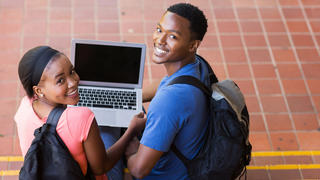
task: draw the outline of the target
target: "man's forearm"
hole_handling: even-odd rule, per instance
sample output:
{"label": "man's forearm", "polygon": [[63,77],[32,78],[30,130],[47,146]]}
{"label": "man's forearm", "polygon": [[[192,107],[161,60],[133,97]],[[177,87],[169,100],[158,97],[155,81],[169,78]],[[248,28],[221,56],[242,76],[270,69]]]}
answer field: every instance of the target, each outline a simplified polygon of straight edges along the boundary
{"label": "man's forearm", "polygon": [[144,144],[140,144],[138,149],[137,153],[132,154],[128,156],[127,157],[127,165],[130,172],[133,176],[140,179],[146,176],[150,173],[152,169],[156,164],[160,158],[163,154],[163,152],[159,151],[156,150],[143,145]]}
{"label": "man's forearm", "polygon": [[131,175],[132,175],[136,178],[141,179],[146,176],[142,169],[139,168],[139,165],[137,165],[137,158],[136,154],[132,154],[132,155],[129,156],[131,157],[127,157],[127,166]]}

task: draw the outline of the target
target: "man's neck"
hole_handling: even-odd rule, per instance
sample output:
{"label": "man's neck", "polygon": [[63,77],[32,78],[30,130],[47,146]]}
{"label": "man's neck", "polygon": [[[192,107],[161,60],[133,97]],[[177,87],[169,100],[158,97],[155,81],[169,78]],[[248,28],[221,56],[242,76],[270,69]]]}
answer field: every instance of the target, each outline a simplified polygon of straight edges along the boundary
{"label": "man's neck", "polygon": [[194,55],[184,60],[173,62],[168,63],[164,64],[164,65],[166,69],[168,77],[169,76],[173,75],[173,74],[188,64],[194,63],[195,61],[195,55]]}

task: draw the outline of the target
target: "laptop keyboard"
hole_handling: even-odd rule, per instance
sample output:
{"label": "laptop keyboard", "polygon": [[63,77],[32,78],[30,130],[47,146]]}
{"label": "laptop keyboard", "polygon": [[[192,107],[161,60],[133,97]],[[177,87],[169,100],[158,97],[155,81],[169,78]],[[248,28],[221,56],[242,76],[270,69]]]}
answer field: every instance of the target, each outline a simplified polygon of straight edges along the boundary
{"label": "laptop keyboard", "polygon": [[136,92],[132,91],[111,90],[109,89],[98,89],[80,88],[79,86],[79,94],[80,98],[78,103],[77,106],[94,107],[108,108],[119,109],[131,109],[136,110],[137,106],[136,101]]}

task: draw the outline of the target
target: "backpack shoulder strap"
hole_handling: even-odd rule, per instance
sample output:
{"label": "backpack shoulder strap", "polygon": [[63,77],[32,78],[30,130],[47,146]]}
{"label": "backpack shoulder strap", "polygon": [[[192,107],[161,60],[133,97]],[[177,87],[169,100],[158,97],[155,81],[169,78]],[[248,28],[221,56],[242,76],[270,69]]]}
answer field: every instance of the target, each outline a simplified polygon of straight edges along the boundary
{"label": "backpack shoulder strap", "polygon": [[187,159],[180,151],[181,150],[178,150],[176,146],[173,144],[172,143],[171,148],[172,150],[175,154],[183,163],[183,164],[187,165],[190,160]]}
{"label": "backpack shoulder strap", "polygon": [[[169,81],[168,87],[169,85],[178,84],[188,84],[196,87],[200,89],[206,96],[211,97],[212,91],[206,86],[198,79],[192,76],[185,75],[177,77],[170,82]],[[175,154],[185,165],[188,164],[189,161],[173,143],[171,146],[172,151],[175,153]],[[206,134],[207,136],[207,133]]]}
{"label": "backpack shoulder strap", "polygon": [[196,57],[200,59],[201,63],[200,62],[201,66],[199,66],[207,70],[210,83],[210,84],[218,82],[218,79],[210,65],[204,58],[197,54],[196,53]]}
{"label": "backpack shoulder strap", "polygon": [[208,96],[210,97],[212,93],[213,92],[198,79],[192,76],[184,75],[182,76],[177,77],[170,82],[169,83],[168,85],[179,84],[188,84],[194,86],[198,88]]}
{"label": "backpack shoulder strap", "polygon": [[59,121],[60,117],[66,108],[58,106],[56,107],[51,111],[49,115],[46,123],[51,125],[55,127],[56,127]]}

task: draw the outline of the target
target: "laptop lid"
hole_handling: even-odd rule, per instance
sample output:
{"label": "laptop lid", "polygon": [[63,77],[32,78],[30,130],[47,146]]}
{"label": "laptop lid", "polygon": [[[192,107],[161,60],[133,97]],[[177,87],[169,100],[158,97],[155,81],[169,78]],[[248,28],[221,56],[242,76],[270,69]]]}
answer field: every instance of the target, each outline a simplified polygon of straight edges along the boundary
{"label": "laptop lid", "polygon": [[142,88],[142,84],[144,72],[144,68],[146,49],[146,45],[144,44],[121,42],[102,41],[94,40],[89,40],[73,39],[71,49],[71,62],[74,66],[76,71],[80,77],[80,85],[112,87],[127,88]]}

